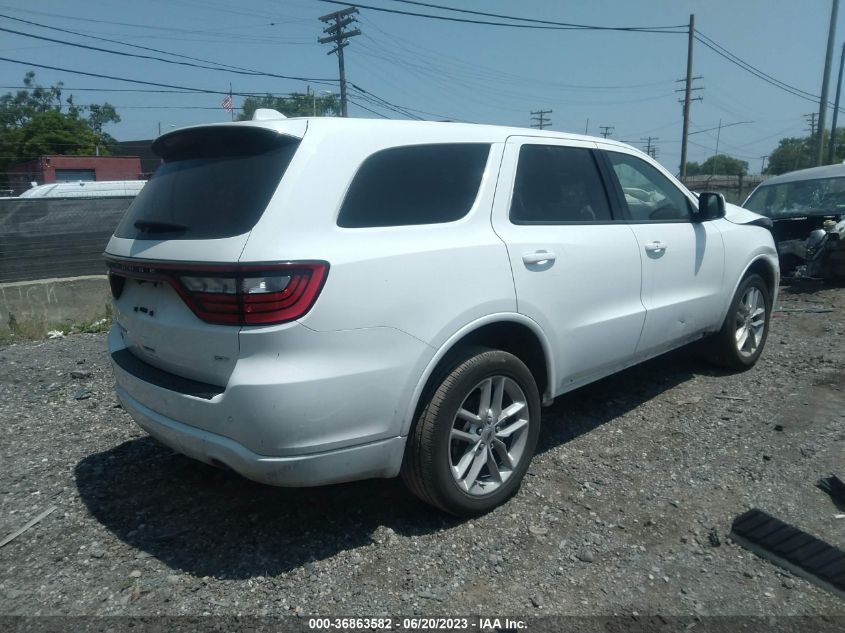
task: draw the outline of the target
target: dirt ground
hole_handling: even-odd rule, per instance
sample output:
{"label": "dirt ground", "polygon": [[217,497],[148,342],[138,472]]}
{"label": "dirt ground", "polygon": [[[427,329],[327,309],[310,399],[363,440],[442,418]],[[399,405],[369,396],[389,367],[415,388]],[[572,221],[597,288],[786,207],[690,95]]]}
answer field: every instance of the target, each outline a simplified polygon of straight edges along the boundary
{"label": "dirt ground", "polygon": [[806,284],[782,288],[765,354],[754,369],[737,375],[715,370],[685,352],[676,352],[562,397],[545,411],[541,445],[523,487],[513,500],[486,516],[470,521],[452,519],[419,503],[396,481],[371,481],[315,489],[287,490],[259,485],[180,456],[148,437],[116,403],[103,334],[82,334],[0,348],[0,540],[51,507],[56,510],[0,550],[0,615],[456,615],[460,614],[685,615],[845,615],[843,600],[770,564],[729,541],[731,520],[756,506],[839,547],[845,547],[845,511],[814,486],[819,478],[835,472],[845,477],[845,290]]}

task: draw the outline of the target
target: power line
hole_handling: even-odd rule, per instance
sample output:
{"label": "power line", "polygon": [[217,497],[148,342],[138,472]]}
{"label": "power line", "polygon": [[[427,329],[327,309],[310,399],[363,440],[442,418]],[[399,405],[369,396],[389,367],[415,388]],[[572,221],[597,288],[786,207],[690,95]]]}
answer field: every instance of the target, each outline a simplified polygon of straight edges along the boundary
{"label": "power line", "polygon": [[[445,10],[461,13],[512,20],[541,24],[559,26],[566,26],[574,29],[593,30],[650,31],[654,30],[675,29],[685,29],[687,25],[663,26],[635,27],[608,27],[561,22],[546,20],[527,18],[463,9],[412,0],[391,0],[395,2]],[[677,31],[682,33],[686,31]]]}
{"label": "power line", "polygon": [[378,116],[384,119],[389,119],[389,117],[376,111],[369,108],[357,102],[353,98],[348,98],[349,102],[353,103],[353,104],[362,109]]}
{"label": "power line", "polygon": [[443,16],[379,7],[357,3],[352,3],[339,0],[317,0],[321,2],[350,7],[358,7],[381,12],[453,22],[526,29],[555,30],[605,30],[670,34],[685,33],[686,31],[676,31],[660,30],[661,27],[651,29],[640,27],[593,27],[559,26],[540,24],[524,24],[478,20],[448,16]]}
{"label": "power line", "polygon": [[389,109],[391,109],[409,118],[419,120],[423,120],[423,119],[409,112],[404,108],[375,95],[352,82],[348,83],[356,90],[364,95],[384,104]]}
{"label": "power line", "polygon": [[[164,94],[195,94],[196,91],[180,89],[148,89],[126,88],[109,88],[69,87],[62,84],[61,90],[71,92],[106,92]],[[287,97],[303,93],[297,93],[293,92],[289,93],[253,92],[243,92],[235,94],[241,95],[259,97],[266,96]],[[0,89],[31,90],[33,86],[0,86]]]}
{"label": "power line", "polygon": [[71,30],[48,25],[20,18],[16,18],[8,15],[0,14],[0,17],[42,28],[107,42],[163,54],[199,62],[214,64],[221,67],[245,71],[249,71],[249,69],[200,58],[197,58],[159,49],[139,45]]}
{"label": "power line", "polygon": [[696,30],[695,39],[719,55],[751,74],[768,83],[797,97],[816,103],[820,101],[820,97],[779,80],[759,69],[735,55],[699,31]]}
{"label": "power line", "polygon": [[[194,93],[217,94],[230,94],[228,90],[213,90],[181,86],[120,77],[58,67],[42,64],[3,57],[0,57],[0,61],[4,61],[17,64],[87,76],[103,79],[107,79],[143,85],[147,85],[166,88],[173,88],[181,90],[186,90]],[[254,96],[253,93],[232,92],[231,94],[245,97]]]}
{"label": "power line", "polygon": [[[228,69],[220,66],[210,66],[187,61],[170,60],[165,58],[104,48],[52,38],[0,27],[0,31],[6,32],[26,37],[94,51],[127,57],[152,60],[177,65],[185,66],[252,76],[264,76],[283,79],[314,82],[315,83],[328,83],[338,81],[333,79],[300,77],[257,71]],[[0,17],[8,17],[1,14]]]}
{"label": "power line", "polygon": [[[0,57],[0,61],[5,61],[40,68],[110,80],[175,89],[180,92],[222,95],[231,94],[226,90],[214,90],[173,85],[101,74],[41,64],[8,58]],[[350,82],[350,86],[364,95],[362,98],[372,99],[377,104],[385,108],[412,119],[423,120],[422,118],[404,110],[401,106],[396,105]],[[232,92],[233,95],[245,97],[254,97],[269,94],[273,96],[285,96],[281,93]],[[364,109],[372,112],[369,108]]]}

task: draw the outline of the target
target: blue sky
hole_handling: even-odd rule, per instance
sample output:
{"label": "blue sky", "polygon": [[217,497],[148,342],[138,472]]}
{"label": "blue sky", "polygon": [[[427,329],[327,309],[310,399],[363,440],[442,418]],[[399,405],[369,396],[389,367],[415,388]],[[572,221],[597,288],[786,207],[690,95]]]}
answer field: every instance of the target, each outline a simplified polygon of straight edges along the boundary
{"label": "blue sky", "polygon": [[[682,115],[678,80],[686,74],[686,34],[520,29],[457,23],[384,13],[361,8],[358,25],[364,34],[351,40],[346,57],[348,79],[378,98],[412,109],[425,118],[451,118],[475,122],[529,126],[531,110],[551,109],[552,130],[583,132],[598,134],[601,126],[613,126],[612,137],[644,148],[646,136],[657,137],[658,160],[676,173],[679,165]],[[320,79],[337,78],[337,59],[316,42],[323,25],[316,18],[342,7],[313,0],[243,0],[239,3],[216,0],[31,0],[22,6],[0,0],[1,28],[137,54],[166,56],[125,46],[129,43],[260,72]],[[606,26],[664,26],[685,24],[694,12],[698,31],[762,72],[815,96],[820,93],[831,0],[628,0],[525,0],[431,0],[434,4],[541,19]],[[229,119],[219,104],[231,81],[234,92],[285,93],[307,90],[336,90],[336,84],[299,81],[196,68],[88,50],[3,32],[0,42],[0,56],[55,67],[185,87],[219,90],[220,94],[83,91],[79,89],[157,89],[153,87],[0,61],[0,92],[20,85],[23,74],[32,67],[42,85],[61,81],[79,104],[111,102],[123,119],[107,131],[120,140],[147,139],[174,126]],[[806,115],[819,106],[762,81],[696,42],[693,68],[703,101],[692,103],[692,132],[737,123],[722,129],[719,150],[749,161],[751,172],[759,172],[762,160],[783,136],[805,135]],[[716,130],[691,135],[689,159],[701,162],[715,150]],[[839,56],[845,35],[845,6],[838,19],[830,97],[833,101]],[[364,4],[401,10],[456,15],[388,0],[369,0]],[[388,117],[401,116],[358,95],[355,102]],[[15,18],[82,34],[65,33],[8,19]],[[377,116],[353,103],[350,116]],[[122,44],[93,40],[90,36],[116,40]]]}

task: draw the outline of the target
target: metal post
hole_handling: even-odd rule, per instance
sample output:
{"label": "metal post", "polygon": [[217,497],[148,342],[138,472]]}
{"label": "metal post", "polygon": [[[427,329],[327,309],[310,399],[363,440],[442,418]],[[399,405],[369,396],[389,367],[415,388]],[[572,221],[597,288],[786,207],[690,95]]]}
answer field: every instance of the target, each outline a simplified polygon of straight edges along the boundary
{"label": "metal post", "polygon": [[693,46],[695,30],[694,22],[695,18],[694,14],[690,14],[688,41],[688,47],[687,66],[683,112],[683,126],[681,156],[680,175],[681,179],[686,178],[686,168],[687,160],[689,123],[693,65]]}
{"label": "metal post", "polygon": [[829,82],[830,68],[832,63],[833,45],[838,10],[839,0],[833,0],[832,5],[827,47],[825,61],[822,89],[820,99],[819,118],[817,131],[816,164],[823,165],[823,140],[825,129],[825,123],[827,106]]}
{"label": "metal post", "polygon": [[843,43],[842,51],[840,61],[838,80],[834,108],[832,118],[831,130],[828,148],[828,152],[827,163],[833,163],[835,158],[835,141],[836,131],[842,84],[843,70],[843,65],[845,65],[845,43]]}

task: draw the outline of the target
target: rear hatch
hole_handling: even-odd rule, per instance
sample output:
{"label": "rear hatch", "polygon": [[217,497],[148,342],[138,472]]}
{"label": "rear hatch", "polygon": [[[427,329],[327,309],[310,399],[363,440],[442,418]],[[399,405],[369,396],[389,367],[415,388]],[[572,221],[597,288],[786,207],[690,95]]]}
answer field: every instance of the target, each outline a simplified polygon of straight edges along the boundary
{"label": "rear hatch", "polygon": [[190,128],[173,132],[157,139],[151,148],[164,161],[129,208],[106,249],[117,326],[130,353],[146,363],[178,376],[225,387],[239,354],[238,335],[242,323],[269,322],[279,322],[278,312],[295,281],[303,292],[310,283],[302,283],[302,274],[310,278],[315,270],[304,266],[297,270],[275,265],[241,267],[238,262],[249,234],[266,209],[298,147],[306,122],[290,121],[290,134],[252,125],[231,125]]}

